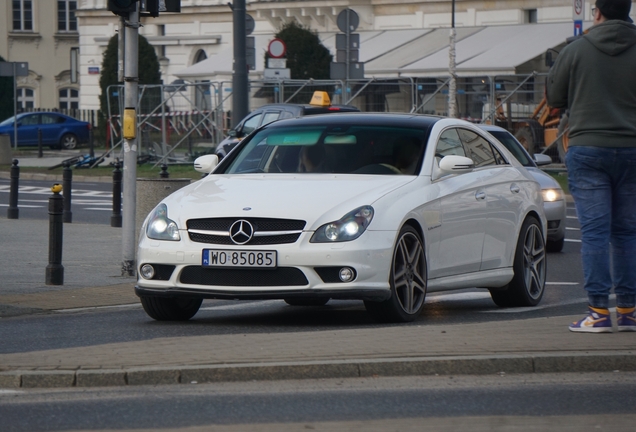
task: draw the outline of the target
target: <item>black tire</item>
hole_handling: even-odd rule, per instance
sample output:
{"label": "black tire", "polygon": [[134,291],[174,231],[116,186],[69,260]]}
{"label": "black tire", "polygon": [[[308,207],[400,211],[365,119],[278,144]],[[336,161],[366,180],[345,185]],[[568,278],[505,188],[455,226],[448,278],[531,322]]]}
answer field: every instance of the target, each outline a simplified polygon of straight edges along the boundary
{"label": "black tire", "polygon": [[544,293],[547,270],[546,252],[545,243],[540,224],[535,218],[530,216],[524,221],[518,238],[513,266],[514,277],[504,290],[491,290],[490,294],[495,304],[501,307],[513,307],[536,306],[540,301]]}
{"label": "black tire", "polygon": [[59,147],[61,149],[71,150],[76,148],[78,144],[78,142],[77,138],[74,134],[68,133],[62,136],[60,140]]}
{"label": "black tire", "polygon": [[373,318],[381,322],[409,322],[415,320],[419,315],[424,305],[427,287],[427,266],[423,242],[418,232],[410,226],[406,225],[400,231],[394,250],[389,278],[391,297],[384,301],[378,302],[368,301],[364,302],[366,309]]}
{"label": "black tire", "polygon": [[534,137],[531,130],[528,127],[524,127],[520,129],[515,133],[515,138],[520,142],[530,155],[532,158],[535,153],[535,145],[536,145]]}
{"label": "black tire", "polygon": [[557,147],[559,156],[561,163],[565,164],[565,157],[567,152],[568,134],[567,130],[569,129],[569,118],[567,114],[564,114],[561,118],[557,131],[557,136],[561,136],[557,142]]}
{"label": "black tire", "polygon": [[285,298],[284,300],[288,305],[295,306],[325,306],[330,299],[322,297],[316,297],[314,298]]}
{"label": "black tire", "polygon": [[564,246],[564,238],[559,239],[561,240],[556,240],[550,241],[549,239],[546,243],[546,248],[547,252],[561,252]]}
{"label": "black tire", "polygon": [[140,299],[145,312],[152,318],[159,321],[186,321],[193,317],[198,311],[202,303],[202,298],[176,297],[166,297],[142,296]]}

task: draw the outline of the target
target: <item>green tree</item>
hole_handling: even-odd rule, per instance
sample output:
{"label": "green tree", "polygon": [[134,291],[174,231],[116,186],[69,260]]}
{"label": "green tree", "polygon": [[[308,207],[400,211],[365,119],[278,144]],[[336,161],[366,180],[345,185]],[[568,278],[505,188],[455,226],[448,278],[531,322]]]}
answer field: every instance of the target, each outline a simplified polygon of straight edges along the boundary
{"label": "green tree", "polygon": [[[328,50],[321,42],[317,33],[293,21],[286,24],[275,34],[275,38],[283,40],[286,46],[286,64],[290,71],[291,79],[297,79],[302,80],[313,79],[317,80],[326,79],[330,79],[330,65],[333,57]],[[259,93],[262,97],[267,97],[272,98],[274,93],[273,87],[268,86],[262,89]],[[305,103],[309,102],[306,94],[300,94],[289,101],[295,103]],[[333,92],[333,86],[313,86],[310,90],[324,90],[329,92]],[[268,51],[265,54],[265,65],[270,57]]]}
{"label": "green tree", "polygon": [[[118,70],[118,35],[114,35],[109,41],[107,48],[103,55],[100,78],[99,82],[101,90],[100,99],[100,134],[105,134],[105,120],[108,115],[107,92],[107,88],[112,85],[122,84],[117,81]],[[145,37],[139,35],[138,47],[139,81],[139,85],[148,84],[161,84],[161,74],[159,62],[155,51]],[[154,91],[144,92],[142,105],[155,106],[159,104],[158,100],[160,97],[159,88]],[[115,98],[111,93],[110,100],[111,114],[119,114],[119,108],[120,106],[118,98],[124,96],[120,92]]]}
{"label": "green tree", "polygon": [[[2,121],[12,116],[13,116],[14,110],[13,77],[0,77],[0,121]],[[0,55],[0,62],[5,61]]]}

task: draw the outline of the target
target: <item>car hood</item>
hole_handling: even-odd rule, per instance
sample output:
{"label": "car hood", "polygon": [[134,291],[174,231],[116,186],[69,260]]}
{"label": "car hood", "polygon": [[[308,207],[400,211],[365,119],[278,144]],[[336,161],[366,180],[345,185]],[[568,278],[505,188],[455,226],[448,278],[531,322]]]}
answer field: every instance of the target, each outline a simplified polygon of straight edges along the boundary
{"label": "car hood", "polygon": [[561,189],[559,183],[551,176],[540,169],[535,167],[525,167],[528,171],[540,185],[542,189]]}
{"label": "car hood", "polygon": [[339,219],[347,213],[363,205],[371,205],[381,197],[417,179],[413,176],[342,175],[308,174],[297,175],[283,174],[243,174],[239,175],[212,175],[177,191],[162,201],[168,206],[168,217],[176,221],[180,228],[185,228],[187,219],[219,217],[257,217],[298,219],[307,221],[306,229],[312,230],[327,222]]}

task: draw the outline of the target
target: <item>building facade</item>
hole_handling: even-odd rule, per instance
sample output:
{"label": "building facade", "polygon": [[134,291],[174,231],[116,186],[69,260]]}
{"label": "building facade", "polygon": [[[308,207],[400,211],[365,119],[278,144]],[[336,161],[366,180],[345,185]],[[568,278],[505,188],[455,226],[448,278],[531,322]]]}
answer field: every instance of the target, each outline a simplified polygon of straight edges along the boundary
{"label": "building facade", "polygon": [[[99,78],[103,53],[109,40],[118,30],[119,18],[107,10],[107,0],[39,0],[0,0],[0,55],[8,61],[28,61],[30,70],[29,76],[18,81],[21,105],[46,108],[59,107],[69,104],[85,109],[99,109]],[[357,31],[370,36],[384,32],[387,40],[398,34],[393,43],[417,45],[417,39],[405,40],[405,31],[422,31],[451,27],[451,0],[276,0],[247,0],[247,12],[256,20],[253,35],[257,40],[257,68],[250,73],[250,79],[261,79],[264,66],[262,60],[267,43],[282,25],[293,20],[317,32],[323,42],[333,39],[338,30],[336,20],[339,13],[348,7],[356,11],[361,19]],[[163,83],[170,83],[179,78],[190,80],[231,80],[232,58],[226,54],[232,51],[232,12],[226,0],[181,0],[181,13],[164,13],[157,18],[143,17],[140,31],[156,49],[160,61]],[[456,0],[455,26],[465,29],[479,28],[528,24],[572,23],[574,0]],[[79,84],[70,83],[70,49],[79,46]],[[205,61],[210,70],[201,75],[188,77],[188,68]],[[585,0],[581,3],[588,19],[593,0]],[[400,71],[389,69],[382,71],[383,76],[399,75]],[[420,69],[411,69],[419,75],[427,71],[425,63]],[[324,43],[334,51],[334,44]]]}
{"label": "building facade", "polygon": [[23,108],[45,108],[50,109],[59,108],[63,109],[78,108],[80,103],[80,83],[71,83],[70,65],[71,49],[79,46],[79,33],[78,23],[75,13],[79,2],[74,0],[39,1],[35,0],[0,0],[0,55],[8,62],[28,62],[29,68],[28,77],[18,77],[18,107]]}

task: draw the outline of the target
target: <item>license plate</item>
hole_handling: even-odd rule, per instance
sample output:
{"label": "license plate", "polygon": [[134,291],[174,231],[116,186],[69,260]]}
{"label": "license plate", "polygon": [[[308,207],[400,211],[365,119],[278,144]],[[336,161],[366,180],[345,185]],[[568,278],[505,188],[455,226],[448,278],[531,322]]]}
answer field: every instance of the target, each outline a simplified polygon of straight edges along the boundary
{"label": "license plate", "polygon": [[277,251],[243,251],[215,249],[204,249],[202,256],[202,266],[207,267],[242,268],[276,268],[277,264]]}

